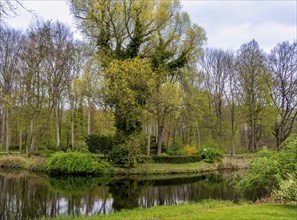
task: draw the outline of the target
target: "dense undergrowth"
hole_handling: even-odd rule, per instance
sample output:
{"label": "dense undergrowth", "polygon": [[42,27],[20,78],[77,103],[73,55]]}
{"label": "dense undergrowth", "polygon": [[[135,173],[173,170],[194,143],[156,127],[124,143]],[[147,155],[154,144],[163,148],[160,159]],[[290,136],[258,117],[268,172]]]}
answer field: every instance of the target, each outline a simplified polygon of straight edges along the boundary
{"label": "dense undergrowth", "polygon": [[254,200],[271,197],[277,200],[285,200],[295,202],[297,202],[297,135],[293,135],[284,142],[281,149],[277,151],[269,150],[265,148],[257,153],[251,163],[246,173],[243,178],[239,181],[236,187],[238,192],[246,198]]}

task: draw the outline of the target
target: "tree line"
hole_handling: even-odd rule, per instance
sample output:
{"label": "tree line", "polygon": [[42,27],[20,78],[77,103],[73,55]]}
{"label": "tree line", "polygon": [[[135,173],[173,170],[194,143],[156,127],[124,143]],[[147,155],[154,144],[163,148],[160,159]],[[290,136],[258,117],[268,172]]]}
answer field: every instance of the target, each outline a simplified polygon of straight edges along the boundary
{"label": "tree line", "polygon": [[188,14],[183,11],[178,1],[122,1],[90,0],[86,1],[72,0],[69,5],[85,39],[81,41],[74,39],[69,27],[60,22],[36,20],[24,33],[2,24],[0,31],[0,145],[2,149],[25,149],[27,153],[36,153],[41,149],[53,149],[70,148],[76,150],[84,147],[84,137],[91,134],[112,136],[122,142],[134,137],[145,139],[145,154],[180,153],[181,149],[187,146],[197,149],[204,147],[218,148],[232,154],[238,151],[253,151],[264,145],[279,148],[284,140],[292,133],[297,133],[297,41],[292,43],[285,41],[278,44],[266,55],[255,40],[243,44],[236,52],[204,47],[207,39],[203,28],[191,22]]}

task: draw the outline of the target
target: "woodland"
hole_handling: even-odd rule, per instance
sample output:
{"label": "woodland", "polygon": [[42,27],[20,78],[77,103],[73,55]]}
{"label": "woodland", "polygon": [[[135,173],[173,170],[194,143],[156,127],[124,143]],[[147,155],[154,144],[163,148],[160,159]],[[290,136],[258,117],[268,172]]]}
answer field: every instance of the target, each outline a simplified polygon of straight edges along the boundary
{"label": "woodland", "polygon": [[[183,11],[179,1],[122,1],[90,0],[86,1],[72,0],[68,2],[72,13],[83,36],[84,41],[75,39],[69,27],[60,22],[54,22],[35,19],[25,32],[5,25],[5,17],[12,13],[14,5],[7,1],[1,2],[0,56],[0,148],[5,151],[12,150],[25,151],[27,155],[36,154],[43,151],[82,150],[87,149],[86,141],[87,137],[106,139],[112,139],[130,146],[129,150],[133,152],[136,148],[146,155],[182,154],[189,155],[196,153],[200,149],[210,147],[231,155],[259,150],[264,146],[270,149],[278,149],[289,136],[297,132],[297,42],[279,42],[269,53],[265,53],[255,39],[244,43],[235,51],[206,47],[207,37],[203,27],[191,22],[188,13]],[[103,153],[105,149],[98,149]]]}

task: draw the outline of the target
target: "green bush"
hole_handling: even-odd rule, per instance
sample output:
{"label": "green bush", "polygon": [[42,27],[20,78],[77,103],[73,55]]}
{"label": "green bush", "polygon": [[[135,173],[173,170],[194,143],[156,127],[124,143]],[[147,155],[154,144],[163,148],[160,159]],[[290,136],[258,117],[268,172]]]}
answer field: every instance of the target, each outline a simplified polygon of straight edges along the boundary
{"label": "green bush", "polygon": [[285,180],[286,177],[287,179],[287,174],[291,174],[295,175],[295,178],[297,178],[297,135],[291,135],[290,137],[286,139],[286,140],[282,145],[282,146],[281,150],[277,153],[276,158],[280,164],[282,168],[282,174]]}
{"label": "green bush", "polygon": [[289,200],[293,200],[296,192],[297,167],[296,163],[297,159],[297,135],[292,135],[283,143],[280,150],[278,151],[269,150],[265,148],[257,153],[254,160],[251,163],[249,168],[247,172],[239,182],[238,182],[236,187],[237,191],[247,198],[254,199],[258,199],[264,197],[270,197],[273,191],[277,199]]}
{"label": "green bush", "polygon": [[198,155],[201,156],[202,159],[206,159],[211,163],[217,162],[221,161],[223,157],[223,153],[220,152],[220,151],[210,148],[202,148],[202,149],[198,151]]}
{"label": "green bush", "polygon": [[165,148],[165,146],[162,146],[162,149],[165,149],[165,153],[168,153],[166,154],[174,156],[177,155],[183,155],[183,152],[181,144],[177,142],[173,142],[169,147]]}
{"label": "green bush", "polygon": [[281,181],[280,184],[279,190],[275,190],[273,194],[273,197],[277,200],[290,202],[294,201],[297,202],[297,180],[293,175],[289,175],[288,179],[284,180]]}
{"label": "green bush", "polygon": [[116,167],[129,168],[136,167],[138,160],[138,158],[142,157],[141,149],[143,146],[145,142],[145,137],[142,137],[144,136],[138,134],[134,134],[134,135],[129,136],[126,141],[122,144],[121,144],[114,146],[110,154],[109,153],[109,158],[113,165],[118,166]]}
{"label": "green bush", "polygon": [[109,166],[107,162],[101,161],[100,161],[94,157],[90,154],[86,154],[78,152],[57,152],[47,159],[46,164],[46,168],[49,172],[54,173],[61,173],[78,174],[97,173],[101,173],[106,172]]}
{"label": "green bush", "polygon": [[236,187],[236,191],[246,198],[253,200],[262,198],[269,197],[272,191],[278,188],[279,184],[281,180],[280,170],[280,166],[278,162],[270,159],[266,157],[258,158],[252,161],[246,173],[241,180],[237,183]]}
{"label": "green bush", "polygon": [[136,166],[137,160],[129,157],[129,149],[127,148],[123,145],[117,145],[116,147],[115,145],[109,155],[109,158],[112,164],[118,167],[127,168]]}
{"label": "green bush", "polygon": [[155,163],[165,163],[180,164],[187,163],[198,162],[202,160],[201,155],[186,156],[182,156],[176,155],[178,156],[163,156],[157,157],[159,156],[153,156],[152,158]]}
{"label": "green bush", "polygon": [[112,148],[114,144],[113,142],[113,138],[112,136],[108,136],[92,134],[93,135],[88,135],[84,140],[88,147],[88,150],[92,153],[103,153],[105,154],[109,152]]}

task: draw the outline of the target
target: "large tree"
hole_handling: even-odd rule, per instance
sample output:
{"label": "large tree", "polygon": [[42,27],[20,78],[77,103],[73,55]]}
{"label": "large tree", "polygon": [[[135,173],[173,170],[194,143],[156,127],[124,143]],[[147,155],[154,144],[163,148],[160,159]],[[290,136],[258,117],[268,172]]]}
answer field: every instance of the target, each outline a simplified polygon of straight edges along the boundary
{"label": "large tree", "polygon": [[272,79],[268,82],[270,94],[273,104],[277,111],[274,129],[273,134],[276,137],[277,147],[280,147],[281,144],[290,134],[297,117],[297,41],[291,44],[288,42],[284,42],[277,45],[271,52],[268,57],[269,69],[269,74]]}
{"label": "large tree", "polygon": [[[112,60],[123,60],[138,57],[142,59],[147,57],[150,61],[152,70],[157,74],[156,91],[161,93],[161,86],[169,80],[174,81],[178,80],[182,71],[179,70],[185,67],[191,62],[196,60],[201,51],[201,47],[204,43],[206,39],[204,30],[196,24],[192,24],[187,13],[181,11],[181,7],[179,1],[163,0],[142,1],[134,0],[123,0],[119,1],[111,0],[90,0],[86,1],[76,0],[71,0],[71,7],[72,11],[84,33],[94,41],[96,42],[98,58],[104,68],[108,67]],[[121,116],[117,113],[115,121],[120,121]],[[162,121],[158,121],[159,131],[163,125]],[[123,124],[123,128],[128,126],[128,124]],[[161,109],[161,107],[156,106],[156,109]],[[163,136],[161,131],[159,136]],[[122,112],[121,114],[129,113]]]}
{"label": "large tree", "polygon": [[0,30],[0,116],[1,120],[0,141],[0,147],[4,145],[4,141],[6,150],[8,150],[10,143],[9,115],[11,110],[15,105],[17,97],[18,90],[16,80],[19,76],[19,67],[20,61],[19,56],[22,44],[23,37],[21,32],[9,28],[5,28]]}
{"label": "large tree", "polygon": [[242,45],[238,52],[236,69],[239,75],[238,81],[240,89],[240,96],[241,104],[243,107],[243,111],[245,112],[246,126],[248,134],[248,146],[247,146],[249,150],[254,150],[258,148],[258,142],[263,132],[262,127],[263,117],[262,119],[262,114],[266,104],[265,83],[265,58],[264,54],[259,47],[258,43],[254,39],[248,43]]}

